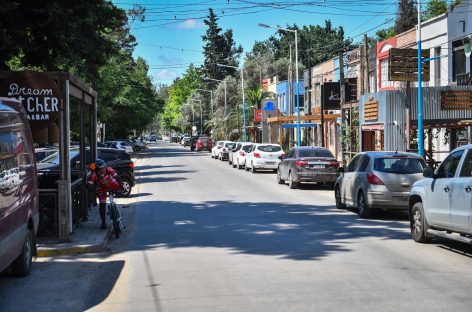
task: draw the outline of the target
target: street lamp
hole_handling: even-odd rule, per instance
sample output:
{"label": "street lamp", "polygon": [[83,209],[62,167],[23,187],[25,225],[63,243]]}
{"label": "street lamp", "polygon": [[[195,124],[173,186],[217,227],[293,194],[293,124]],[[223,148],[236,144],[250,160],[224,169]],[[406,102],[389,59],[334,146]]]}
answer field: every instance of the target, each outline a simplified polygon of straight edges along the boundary
{"label": "street lamp", "polygon": [[224,83],[225,100],[224,112],[224,116],[226,117],[227,109],[227,84],[226,80],[220,80],[206,77],[203,79],[208,80],[222,82]]}
{"label": "street lamp", "polygon": [[195,90],[205,92],[209,92],[210,94],[210,100],[211,112],[213,116],[213,95],[212,97],[213,91],[204,89],[198,89],[198,88]]}
{"label": "street lamp", "polygon": [[299,96],[299,89],[298,68],[298,39],[297,30],[288,29],[275,26],[270,26],[265,24],[259,23],[258,26],[265,28],[271,28],[284,31],[293,32],[295,35],[295,53],[296,81],[296,91],[297,119],[297,142],[298,146],[301,146],[301,139],[300,118]]}
{"label": "street lamp", "polygon": [[218,64],[217,62],[217,66],[231,68],[236,69],[240,69],[241,79],[241,84],[243,103],[243,124],[244,130],[243,128],[244,138],[244,142],[246,142],[246,137],[247,139],[246,132],[246,109],[245,100],[244,85],[243,70],[243,66],[242,66],[239,68],[235,66],[228,65],[222,64]]}
{"label": "street lamp", "polygon": [[[201,121],[200,130],[200,134],[203,134],[203,122],[202,115],[203,117],[202,101],[197,99],[191,99],[192,102],[194,101],[196,101],[200,102],[201,113],[200,116]],[[194,109],[193,102],[192,105],[192,112]]]}

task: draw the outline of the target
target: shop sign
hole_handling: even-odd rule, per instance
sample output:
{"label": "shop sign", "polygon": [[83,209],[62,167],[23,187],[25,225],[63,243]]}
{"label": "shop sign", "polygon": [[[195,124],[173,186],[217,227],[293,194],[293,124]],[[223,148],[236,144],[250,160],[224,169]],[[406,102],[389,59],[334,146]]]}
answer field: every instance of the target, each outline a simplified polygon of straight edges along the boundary
{"label": "shop sign", "polygon": [[44,126],[57,120],[59,113],[61,94],[60,89],[57,84],[44,73],[30,72],[15,73],[3,80],[0,86],[0,97],[16,98],[24,107],[31,125],[34,126]]}
{"label": "shop sign", "polygon": [[262,120],[262,110],[260,109],[255,109],[254,112],[254,120],[256,123],[260,123]]}

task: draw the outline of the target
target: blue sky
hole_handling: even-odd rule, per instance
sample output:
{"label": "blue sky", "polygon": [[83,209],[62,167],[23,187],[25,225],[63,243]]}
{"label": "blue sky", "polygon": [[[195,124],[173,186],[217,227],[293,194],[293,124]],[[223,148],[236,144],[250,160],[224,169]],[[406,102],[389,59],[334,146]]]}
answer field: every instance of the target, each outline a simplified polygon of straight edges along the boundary
{"label": "blue sky", "polygon": [[203,62],[202,48],[203,44],[201,37],[205,32],[206,28],[202,21],[208,13],[208,8],[212,7],[219,18],[218,24],[224,30],[233,28],[235,42],[242,45],[245,52],[250,51],[255,41],[260,41],[268,38],[276,30],[257,27],[258,23],[283,26],[295,23],[301,26],[306,25],[324,25],[325,19],[330,19],[334,27],[343,26],[347,37],[352,37],[355,42],[360,41],[365,30],[372,35],[379,29],[385,28],[392,23],[381,25],[395,16],[396,6],[397,1],[393,0],[284,0],[161,0],[133,2],[129,0],[113,0],[116,5],[124,9],[129,9],[136,3],[146,8],[145,22],[136,21],[132,22],[132,33],[136,36],[138,45],[135,51],[135,55],[145,58],[150,66],[150,73],[155,83],[164,83],[169,84],[184,72],[190,62],[199,65]]}

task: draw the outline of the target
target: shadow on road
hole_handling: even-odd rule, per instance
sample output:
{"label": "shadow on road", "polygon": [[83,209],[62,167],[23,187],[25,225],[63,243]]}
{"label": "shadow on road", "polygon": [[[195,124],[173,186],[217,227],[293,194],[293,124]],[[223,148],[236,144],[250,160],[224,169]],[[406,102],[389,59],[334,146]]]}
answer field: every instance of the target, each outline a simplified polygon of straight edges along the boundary
{"label": "shadow on road", "polygon": [[153,166],[145,165],[140,165],[142,166],[137,166],[136,165],[135,170],[143,171],[144,170],[154,169],[167,168],[171,168],[184,167],[184,165],[151,165]]}
{"label": "shadow on road", "polygon": [[140,177],[147,176],[159,175],[168,174],[182,174],[198,172],[194,170],[168,170],[156,171],[152,171],[146,170],[148,171],[140,171],[139,174]]}
{"label": "shadow on road", "polygon": [[[79,262],[67,261],[65,262],[34,262],[31,274],[25,278],[17,278],[11,277],[7,274],[0,275],[0,310],[5,311],[84,311],[94,307],[106,299],[115,285],[124,266],[124,261],[95,262],[89,261]],[[43,298],[51,298],[51,294],[55,294],[53,302],[47,302]],[[18,300],[18,294],[22,294],[23,300]]]}
{"label": "shadow on road", "polygon": [[360,219],[348,211],[335,209],[331,206],[289,204],[264,202],[260,203],[224,201],[209,201],[201,203],[187,203],[175,201],[159,202],[158,201],[139,202],[136,222],[141,226],[134,233],[134,244],[129,248],[141,250],[155,247],[174,248],[197,247],[214,247],[231,249],[235,253],[265,255],[297,260],[312,260],[327,256],[332,253],[347,252],[351,250],[351,246],[356,240],[369,237],[381,239],[410,239],[408,225],[404,222],[389,219],[367,220]]}

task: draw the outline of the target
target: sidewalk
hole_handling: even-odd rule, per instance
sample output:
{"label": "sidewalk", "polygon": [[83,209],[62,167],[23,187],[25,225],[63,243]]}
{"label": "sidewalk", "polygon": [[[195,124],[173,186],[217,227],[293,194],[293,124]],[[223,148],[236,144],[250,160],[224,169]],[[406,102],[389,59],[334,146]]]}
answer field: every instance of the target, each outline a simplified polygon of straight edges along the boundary
{"label": "sidewalk", "polygon": [[89,211],[88,221],[81,223],[79,227],[76,228],[70,236],[70,242],[64,243],[59,243],[53,240],[49,241],[45,240],[39,240],[37,243],[37,257],[48,257],[60,255],[70,255],[74,254],[99,252],[103,250],[107,244],[111,233],[111,224],[107,215],[107,230],[100,230],[101,221],[99,215],[97,206],[93,206],[90,212]]}

